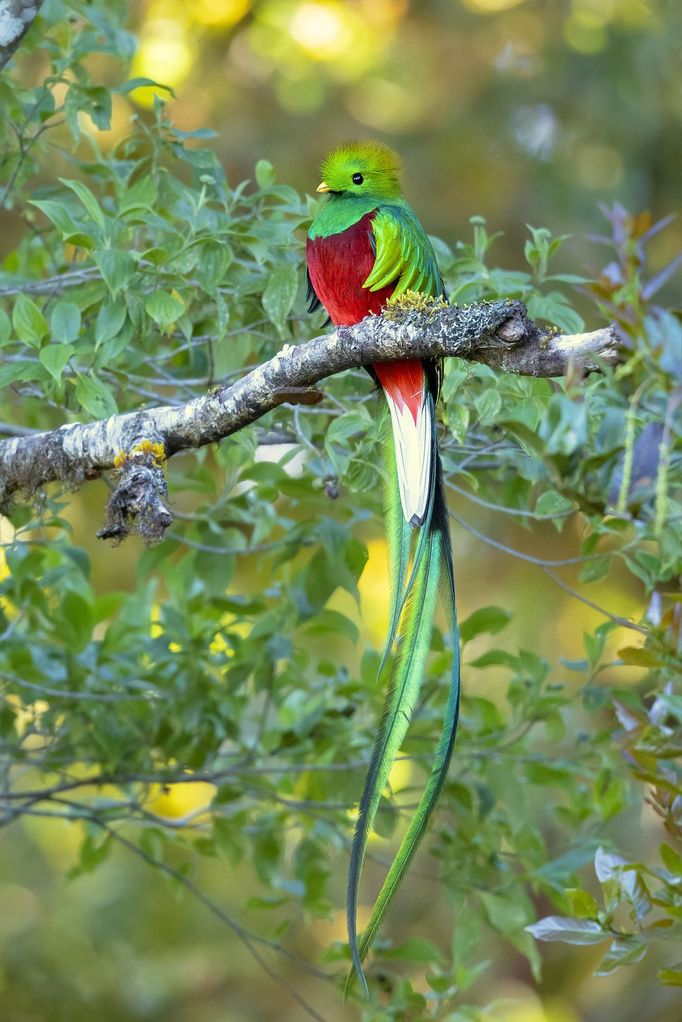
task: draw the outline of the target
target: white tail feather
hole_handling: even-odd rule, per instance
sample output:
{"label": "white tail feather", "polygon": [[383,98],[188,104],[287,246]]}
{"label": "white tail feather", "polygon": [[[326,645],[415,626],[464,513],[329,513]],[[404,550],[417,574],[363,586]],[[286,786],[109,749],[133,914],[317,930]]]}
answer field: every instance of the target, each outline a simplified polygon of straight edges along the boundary
{"label": "white tail feather", "polygon": [[416,422],[411,411],[404,403],[400,408],[389,394],[385,392],[391,415],[400,496],[404,516],[407,522],[414,526],[421,525],[425,517],[429,495],[430,467],[432,447],[432,421],[424,398],[418,410]]}

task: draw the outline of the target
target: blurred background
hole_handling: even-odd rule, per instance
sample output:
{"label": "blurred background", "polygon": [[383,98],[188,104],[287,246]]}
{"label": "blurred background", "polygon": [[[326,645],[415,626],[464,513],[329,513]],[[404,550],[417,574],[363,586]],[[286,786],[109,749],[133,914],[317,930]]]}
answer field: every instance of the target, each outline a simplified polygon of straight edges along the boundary
{"label": "blurred background", "polygon": [[[214,143],[232,184],[252,175],[255,160],[265,157],[275,164],[280,178],[302,191],[314,192],[319,163],[329,147],[347,138],[378,137],[398,149],[405,163],[407,193],[429,230],[450,242],[469,236],[468,217],[485,215],[493,230],[505,232],[496,251],[497,260],[517,260],[528,222],[576,236],[570,255],[586,268],[585,235],[604,230],[597,204],[619,201],[631,209],[650,209],[654,219],[679,208],[682,14],[678,0],[407,0],[179,0],[131,0],[131,30],[139,40],[131,74],[165,83],[175,91],[169,109],[175,125],[187,131],[211,128],[219,134]],[[130,116],[150,108],[155,90],[145,87],[114,98],[112,131],[94,133],[100,146],[107,150],[129,132]],[[680,224],[658,240],[661,262],[679,249]],[[103,56],[99,73],[117,83],[120,69]],[[2,231],[8,244],[12,239],[9,217]]]}
{"label": "blurred background", "polygon": [[[505,235],[499,246],[503,257],[517,256],[527,221],[576,236],[578,261],[582,236],[601,229],[597,203],[618,200],[630,209],[649,209],[655,218],[678,208],[680,195],[680,47],[682,43],[682,14],[677,0],[357,0],[343,3],[330,0],[194,0],[151,0],[132,4],[139,45],[132,72],[173,86],[177,97],[171,108],[175,124],[187,130],[210,126],[219,133],[216,146],[232,183],[250,175],[255,161],[264,156],[274,163],[281,178],[303,191],[313,192],[322,155],[341,139],[370,136],[388,140],[404,157],[407,192],[431,232],[453,241],[468,235],[467,218],[479,213]],[[138,90],[130,100],[119,96],[112,138],[126,131],[131,108],[151,101],[150,90]],[[672,251],[681,235],[661,242]]]}
{"label": "blurred background", "polygon": [[[256,159],[270,159],[281,180],[311,194],[318,182],[318,164],[329,146],[348,137],[381,137],[399,150],[405,164],[407,194],[429,231],[454,244],[470,236],[469,217],[484,215],[491,231],[501,231],[492,260],[498,265],[520,267],[527,222],[574,236],[561,254],[566,270],[595,273],[603,264],[588,236],[604,230],[598,204],[616,202],[661,217],[679,208],[682,14],[677,0],[315,0],[140,0],[132,3],[131,30],[140,41],[131,72],[171,86],[170,117],[183,131],[215,130],[214,145],[232,183],[251,176]],[[66,824],[31,819],[2,837],[0,873],[0,1022],[131,1022],[251,1022],[304,1017],[287,995],[264,977],[237,939],[230,942],[224,924],[157,873],[119,850],[96,873],[65,882],[64,875],[76,861],[81,831]],[[471,992],[472,1003],[500,1002],[486,1018],[499,1022],[672,1022],[680,1016],[671,991],[653,987],[651,961],[597,980],[590,975],[601,949],[549,947],[545,977],[536,990],[524,958],[490,937],[490,955],[497,964]],[[480,590],[514,592],[520,613],[510,639],[552,657],[573,655],[583,628],[593,628],[602,617],[561,590],[537,566],[517,561],[460,530],[457,546],[464,617],[480,603]],[[97,587],[134,588],[137,551],[132,543],[114,552],[91,538],[103,501],[99,483],[79,495],[68,511],[80,541],[91,550]],[[455,504],[479,529],[535,556],[571,557],[581,537],[570,529],[559,537],[548,522],[529,531],[458,499]],[[248,874],[206,859],[197,866],[196,883],[237,918],[259,930],[259,906],[244,907],[250,895]],[[378,643],[385,623],[374,611],[383,591],[384,553],[377,526],[363,583],[363,614],[342,600],[344,610],[366,628],[365,638]],[[403,919],[417,919],[437,940],[447,940],[450,911],[433,903],[434,884],[414,876],[401,896]],[[104,150],[128,133],[130,116],[147,117],[156,89],[145,87],[115,97],[111,132],[94,132]],[[590,597],[616,613],[638,615],[643,611],[643,590],[613,575],[590,589]],[[355,1010],[298,968],[279,963],[329,1022],[357,1017]],[[209,803],[213,789],[194,784],[159,794],[156,811],[170,821]],[[299,932],[297,950],[306,960],[345,930],[340,912],[329,922],[312,919]],[[633,854],[661,838],[654,814],[638,810],[617,820]],[[681,246],[679,220],[651,242],[652,263],[667,263]],[[22,224],[8,215],[0,241],[0,250],[11,249]],[[575,584],[578,571],[568,568],[562,578]]]}

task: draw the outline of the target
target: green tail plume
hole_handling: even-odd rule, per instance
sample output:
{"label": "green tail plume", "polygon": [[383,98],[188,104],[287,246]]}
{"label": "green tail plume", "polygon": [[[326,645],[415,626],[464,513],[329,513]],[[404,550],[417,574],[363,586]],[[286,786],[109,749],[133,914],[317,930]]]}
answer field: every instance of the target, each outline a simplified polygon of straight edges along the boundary
{"label": "green tail plume", "polygon": [[[366,996],[368,990],[362,967],[362,961],[373,942],[384,914],[418,847],[445,781],[457,726],[460,687],[459,642],[455,603],[454,576],[440,460],[436,446],[434,428],[433,437],[431,490],[426,518],[416,541],[411,573],[407,579],[408,557],[404,552],[404,535],[389,502],[387,509],[387,527],[393,580],[389,635],[382,663],[382,669],[398,636],[398,650],[393,662],[392,678],[363,791],[349,865],[347,904],[348,930],[353,966],[346,983],[346,997],[356,974]],[[445,582],[445,597],[452,614],[454,660],[451,684],[443,727],[434,762],[425,790],[376,901],[368,925],[358,941],[357,928],[357,907],[358,889],[368,838],[391,767],[404,739],[418,698],[428,652],[441,575]],[[394,479],[391,489],[393,501],[397,494],[397,483]],[[431,415],[435,416],[433,401],[429,398]]]}

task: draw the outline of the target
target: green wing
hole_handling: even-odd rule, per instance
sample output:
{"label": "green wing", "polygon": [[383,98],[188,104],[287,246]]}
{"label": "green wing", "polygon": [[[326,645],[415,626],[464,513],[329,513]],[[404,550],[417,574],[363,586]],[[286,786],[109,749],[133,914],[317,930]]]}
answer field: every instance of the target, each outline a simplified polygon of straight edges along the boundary
{"label": "green wing", "polygon": [[375,249],[375,263],[363,286],[374,292],[394,283],[394,295],[410,290],[435,297],[447,294],[438,268],[434,251],[429,238],[410,207],[406,206],[390,205],[381,206],[372,221],[373,242]]}

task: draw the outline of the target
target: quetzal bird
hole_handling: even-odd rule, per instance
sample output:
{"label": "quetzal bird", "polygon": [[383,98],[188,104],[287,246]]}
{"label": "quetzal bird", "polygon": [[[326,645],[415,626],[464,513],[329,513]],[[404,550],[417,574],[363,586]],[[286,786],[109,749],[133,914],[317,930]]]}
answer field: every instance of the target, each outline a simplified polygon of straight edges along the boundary
{"label": "quetzal bird", "polygon": [[[389,452],[386,521],[391,589],[390,627],[378,680],[388,675],[388,693],[361,799],[350,859],[347,898],[347,926],[354,969],[367,995],[362,959],[371,946],[385,912],[421,840],[444,783],[455,738],[459,705],[459,649],[452,558],[435,419],[441,369],[439,361],[414,359],[372,365],[370,373],[383,390],[390,413],[393,455]],[[309,227],[307,257],[310,311],[322,305],[335,325],[352,325],[381,310],[392,297],[409,291],[445,299],[445,289],[429,238],[401,192],[398,157],[389,147],[375,142],[344,144],[330,153],[321,166],[322,182],[316,189],[329,197]],[[369,923],[360,937],[357,932],[358,887],[368,838],[394,760],[404,740],[418,697],[428,653],[440,579],[452,620],[454,663],[443,728],[426,788],[376,900]]]}

